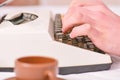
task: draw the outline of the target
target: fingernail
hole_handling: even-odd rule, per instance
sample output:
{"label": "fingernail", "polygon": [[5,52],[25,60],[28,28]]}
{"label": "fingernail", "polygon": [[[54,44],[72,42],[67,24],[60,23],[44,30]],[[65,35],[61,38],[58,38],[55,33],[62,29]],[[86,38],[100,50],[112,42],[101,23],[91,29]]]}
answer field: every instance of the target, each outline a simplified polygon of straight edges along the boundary
{"label": "fingernail", "polygon": [[70,38],[75,38],[75,36],[71,34],[69,34]]}

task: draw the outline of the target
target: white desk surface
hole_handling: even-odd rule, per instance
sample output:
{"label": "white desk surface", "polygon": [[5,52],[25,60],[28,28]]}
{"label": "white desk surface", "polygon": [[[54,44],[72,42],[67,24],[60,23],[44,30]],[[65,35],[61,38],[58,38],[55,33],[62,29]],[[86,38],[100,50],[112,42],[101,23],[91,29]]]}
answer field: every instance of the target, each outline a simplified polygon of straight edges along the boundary
{"label": "white desk surface", "polygon": [[[59,75],[59,76],[65,79],[70,80],[120,80],[120,57],[113,56],[112,59],[113,59],[113,63],[110,70],[105,71],[91,72],[87,73],[77,74],[63,75],[65,76]],[[67,10],[68,6],[43,6],[45,7],[41,6],[36,6],[38,7],[34,6],[34,7],[32,6],[30,7],[24,7],[25,10],[32,9],[37,10],[48,9],[52,11],[54,13],[65,13]],[[2,7],[4,8],[0,8],[0,16],[8,12],[16,10],[21,10],[24,8],[22,7]],[[0,72],[0,80],[4,80],[6,78],[10,77],[15,76],[15,73],[5,72]],[[110,6],[111,9],[116,13],[120,15],[120,6],[112,6],[112,7]]]}

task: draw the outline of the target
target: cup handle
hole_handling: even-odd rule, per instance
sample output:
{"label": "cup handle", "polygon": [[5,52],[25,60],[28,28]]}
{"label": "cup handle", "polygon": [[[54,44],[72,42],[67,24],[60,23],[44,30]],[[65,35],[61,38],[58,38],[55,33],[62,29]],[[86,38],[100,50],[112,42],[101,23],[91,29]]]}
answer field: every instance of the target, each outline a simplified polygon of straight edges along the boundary
{"label": "cup handle", "polygon": [[46,72],[48,79],[49,80],[57,80],[55,76],[54,76],[52,72],[48,71]]}

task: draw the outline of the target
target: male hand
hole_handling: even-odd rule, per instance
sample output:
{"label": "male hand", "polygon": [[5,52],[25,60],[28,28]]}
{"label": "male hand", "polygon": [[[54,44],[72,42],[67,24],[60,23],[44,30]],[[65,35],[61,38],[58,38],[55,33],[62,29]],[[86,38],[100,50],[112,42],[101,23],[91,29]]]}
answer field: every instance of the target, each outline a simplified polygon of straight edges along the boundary
{"label": "male hand", "polygon": [[65,33],[68,31],[72,30],[69,37],[74,38],[78,36],[87,35],[92,41],[96,46],[107,53],[115,55],[119,55],[120,57],[120,17],[114,13],[109,9],[107,7],[101,0],[73,0],[71,4],[69,9],[62,19],[63,25],[62,31]]}

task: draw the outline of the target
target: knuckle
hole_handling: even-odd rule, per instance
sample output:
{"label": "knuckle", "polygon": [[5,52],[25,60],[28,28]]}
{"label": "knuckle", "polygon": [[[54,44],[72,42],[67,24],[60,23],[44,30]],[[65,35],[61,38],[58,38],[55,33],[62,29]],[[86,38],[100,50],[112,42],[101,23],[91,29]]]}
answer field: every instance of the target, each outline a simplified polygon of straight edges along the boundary
{"label": "knuckle", "polygon": [[97,14],[97,18],[100,19],[104,19],[105,18],[105,14],[102,12],[98,12]]}

